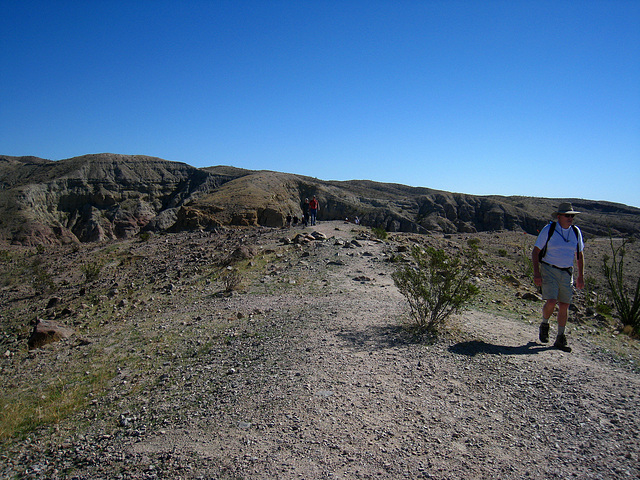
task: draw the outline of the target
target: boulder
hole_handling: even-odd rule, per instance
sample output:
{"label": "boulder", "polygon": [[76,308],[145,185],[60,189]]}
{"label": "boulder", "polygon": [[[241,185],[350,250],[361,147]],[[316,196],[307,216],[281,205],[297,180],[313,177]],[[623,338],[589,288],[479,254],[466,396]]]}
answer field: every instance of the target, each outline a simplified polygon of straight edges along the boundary
{"label": "boulder", "polygon": [[232,260],[239,261],[250,259],[256,256],[256,249],[251,246],[242,245],[238,247],[232,252],[231,257]]}
{"label": "boulder", "polygon": [[63,326],[53,321],[37,319],[33,330],[28,341],[28,346],[29,350],[39,348],[47,344],[59,341],[69,337],[74,333],[72,329]]}
{"label": "boulder", "polygon": [[542,301],[542,297],[538,294],[533,293],[529,292],[525,292],[527,293],[522,294],[521,298],[524,300],[538,301]]}
{"label": "boulder", "polygon": [[307,244],[316,240],[316,239],[313,235],[309,234],[299,234],[293,239],[293,243],[300,245]]}

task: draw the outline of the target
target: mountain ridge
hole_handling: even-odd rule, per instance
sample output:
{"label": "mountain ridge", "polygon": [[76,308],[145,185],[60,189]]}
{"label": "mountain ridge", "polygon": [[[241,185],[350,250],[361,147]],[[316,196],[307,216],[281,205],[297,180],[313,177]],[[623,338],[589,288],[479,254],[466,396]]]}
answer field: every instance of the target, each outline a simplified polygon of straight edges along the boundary
{"label": "mountain ridge", "polygon": [[318,216],[319,221],[359,217],[364,224],[392,231],[419,233],[471,233],[481,231],[518,230],[535,235],[551,218],[551,212],[561,201],[569,201],[582,213],[578,224],[587,235],[640,235],[640,209],[613,202],[578,199],[560,199],[520,196],[481,196],[367,180],[327,181],[302,175],[266,170],[251,170],[222,165],[200,168],[151,156],[102,153],[54,161],[31,156],[16,157],[0,155],[0,241],[23,245],[92,242],[131,237],[142,232],[171,232],[195,230],[213,230],[230,226],[253,226],[280,227],[285,224],[287,214],[301,215],[300,204],[305,197],[317,196],[321,205]]}

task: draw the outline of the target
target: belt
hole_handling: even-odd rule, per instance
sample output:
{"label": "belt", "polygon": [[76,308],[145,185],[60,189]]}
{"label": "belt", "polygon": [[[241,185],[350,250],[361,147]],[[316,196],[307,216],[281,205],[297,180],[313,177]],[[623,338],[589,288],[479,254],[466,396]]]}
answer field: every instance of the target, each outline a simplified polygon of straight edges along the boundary
{"label": "belt", "polygon": [[572,275],[572,273],[573,267],[568,267],[562,268],[552,264],[542,261],[540,262],[546,265],[559,270],[564,271]]}

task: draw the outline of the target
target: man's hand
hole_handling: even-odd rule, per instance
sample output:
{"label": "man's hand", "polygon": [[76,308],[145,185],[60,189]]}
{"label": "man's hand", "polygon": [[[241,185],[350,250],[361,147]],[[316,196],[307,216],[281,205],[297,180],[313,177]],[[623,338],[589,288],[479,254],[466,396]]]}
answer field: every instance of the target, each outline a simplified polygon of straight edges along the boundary
{"label": "man's hand", "polygon": [[536,275],[534,273],[534,284],[539,287],[543,286],[542,285],[542,278],[540,274]]}

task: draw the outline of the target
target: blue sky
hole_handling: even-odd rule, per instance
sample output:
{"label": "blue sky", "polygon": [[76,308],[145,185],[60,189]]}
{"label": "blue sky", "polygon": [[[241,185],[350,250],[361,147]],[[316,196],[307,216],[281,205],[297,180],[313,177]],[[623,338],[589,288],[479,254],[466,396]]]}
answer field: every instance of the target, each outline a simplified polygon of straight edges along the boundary
{"label": "blue sky", "polygon": [[518,195],[606,200],[640,207],[640,0],[466,1],[451,0],[193,1],[1,1],[0,8],[0,154],[37,156],[54,160],[101,152],[151,155],[200,167],[222,165],[296,173],[328,180],[367,179],[474,194]]}

